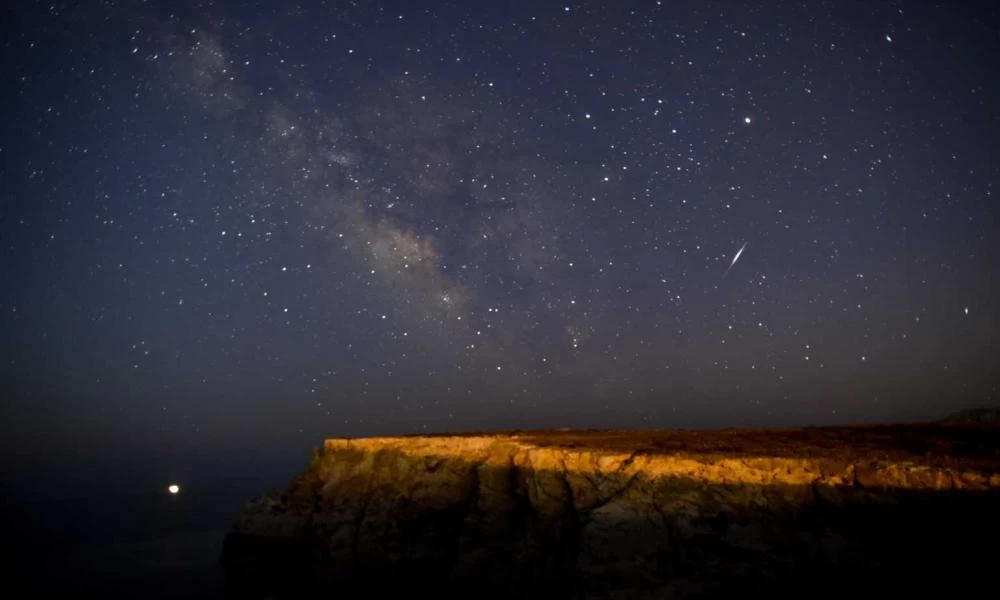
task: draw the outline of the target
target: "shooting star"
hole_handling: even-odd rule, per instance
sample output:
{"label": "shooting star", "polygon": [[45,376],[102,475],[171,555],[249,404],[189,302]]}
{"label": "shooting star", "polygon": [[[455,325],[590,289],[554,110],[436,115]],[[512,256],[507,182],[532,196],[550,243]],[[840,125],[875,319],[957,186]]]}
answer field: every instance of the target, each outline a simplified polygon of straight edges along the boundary
{"label": "shooting star", "polygon": [[740,257],[742,253],[748,244],[748,242],[745,242],[736,253],[731,262],[724,275],[728,273],[736,263]]}

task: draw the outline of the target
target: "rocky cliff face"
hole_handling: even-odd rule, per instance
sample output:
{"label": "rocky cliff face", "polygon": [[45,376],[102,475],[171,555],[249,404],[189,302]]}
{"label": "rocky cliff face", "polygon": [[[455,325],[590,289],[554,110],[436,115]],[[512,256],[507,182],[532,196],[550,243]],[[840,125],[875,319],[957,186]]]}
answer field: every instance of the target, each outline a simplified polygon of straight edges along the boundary
{"label": "rocky cliff face", "polygon": [[326,440],[306,471],[283,492],[250,502],[226,541],[222,559],[232,594],[239,597],[300,597],[419,592],[449,597],[713,597],[752,593],[831,596],[846,593],[927,591],[937,585],[950,592],[984,579],[997,556],[1000,429],[912,426],[828,429],[631,432],[551,432]]}

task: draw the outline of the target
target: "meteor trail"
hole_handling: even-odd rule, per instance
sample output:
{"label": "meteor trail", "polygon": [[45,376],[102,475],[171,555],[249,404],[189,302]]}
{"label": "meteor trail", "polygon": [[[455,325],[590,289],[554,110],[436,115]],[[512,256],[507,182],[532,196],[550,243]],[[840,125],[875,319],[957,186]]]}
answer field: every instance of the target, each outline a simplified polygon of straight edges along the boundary
{"label": "meteor trail", "polygon": [[749,242],[745,242],[736,253],[725,273],[728,274],[729,270],[735,265]]}

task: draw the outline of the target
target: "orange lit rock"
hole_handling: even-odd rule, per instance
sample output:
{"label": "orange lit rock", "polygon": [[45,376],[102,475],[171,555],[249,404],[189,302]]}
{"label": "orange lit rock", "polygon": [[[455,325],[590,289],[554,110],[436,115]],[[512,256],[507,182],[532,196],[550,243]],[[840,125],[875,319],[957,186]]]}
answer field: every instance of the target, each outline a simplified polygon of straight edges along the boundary
{"label": "orange lit rock", "polygon": [[266,497],[249,503],[226,542],[222,560],[233,591],[271,589],[275,594],[320,593],[328,585],[338,590],[425,591],[493,597],[656,597],[720,595],[746,589],[783,593],[812,578],[833,578],[824,590],[834,592],[839,581],[891,582],[916,569],[940,575],[985,559],[971,550],[976,543],[992,543],[1000,529],[993,507],[1000,490],[1000,430],[986,427],[904,426],[812,429],[637,432],[567,431],[328,440],[281,497]]}

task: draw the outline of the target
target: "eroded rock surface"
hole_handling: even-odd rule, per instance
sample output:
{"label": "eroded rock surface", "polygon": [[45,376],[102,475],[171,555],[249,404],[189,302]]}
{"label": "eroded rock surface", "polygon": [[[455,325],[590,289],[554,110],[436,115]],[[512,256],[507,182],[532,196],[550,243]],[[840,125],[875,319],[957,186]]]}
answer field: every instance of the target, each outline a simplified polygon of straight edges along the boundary
{"label": "eroded rock surface", "polygon": [[888,427],[702,431],[565,431],[327,440],[306,469],[285,491],[250,502],[227,538],[222,559],[232,594],[239,597],[352,597],[359,594],[433,593],[435,597],[669,598],[726,597],[750,593],[801,596],[975,590],[995,561],[1000,491],[1000,429],[983,427],[902,426]]}

